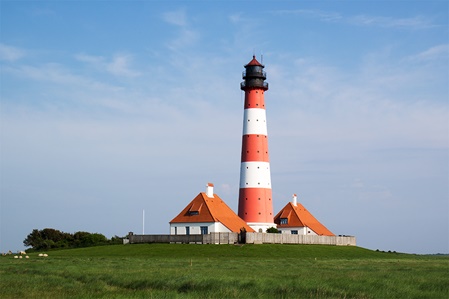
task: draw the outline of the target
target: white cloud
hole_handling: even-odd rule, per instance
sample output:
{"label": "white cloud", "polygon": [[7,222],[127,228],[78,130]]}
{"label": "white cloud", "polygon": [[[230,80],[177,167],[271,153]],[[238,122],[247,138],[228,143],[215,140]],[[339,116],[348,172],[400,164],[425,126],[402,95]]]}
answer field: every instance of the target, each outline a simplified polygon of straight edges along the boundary
{"label": "white cloud", "polygon": [[241,13],[235,13],[229,16],[229,20],[234,24],[238,24],[243,20],[242,15]]}
{"label": "white cloud", "polygon": [[407,57],[406,60],[415,61],[430,61],[434,60],[443,59],[447,62],[449,58],[449,44],[441,44],[443,45],[438,45],[430,48],[418,54]]}
{"label": "white cloud", "polygon": [[348,18],[349,23],[351,23],[355,25],[374,26],[388,28],[395,28],[402,29],[400,28],[409,29],[426,29],[431,28],[436,26],[429,20],[420,16],[408,18],[399,18],[376,16],[362,15],[358,15],[353,17]]}
{"label": "white cloud", "polygon": [[139,75],[139,72],[130,69],[130,65],[132,58],[130,55],[116,54],[113,58],[111,62],[106,64],[106,69],[111,73],[117,76],[134,77]]}
{"label": "white cloud", "polygon": [[180,52],[184,51],[186,47],[190,47],[196,44],[199,38],[199,34],[197,31],[185,28],[181,29],[178,34],[173,40],[169,41],[167,45],[169,49],[176,52]]}
{"label": "white cloud", "polygon": [[167,12],[162,15],[163,20],[168,23],[174,25],[182,27],[184,27],[188,25],[186,11],[182,9],[178,9],[180,10],[171,11]]}
{"label": "white cloud", "polygon": [[54,63],[47,63],[39,66],[21,65],[13,67],[4,67],[4,72],[10,74],[23,78],[30,79],[43,82],[47,82],[55,84],[60,84],[60,86],[70,87],[70,90],[81,87],[90,89],[117,91],[121,89],[120,87],[114,86],[72,73],[71,71],[60,64]]}
{"label": "white cloud", "polygon": [[74,57],[80,61],[89,63],[97,69],[111,74],[115,76],[132,77],[136,77],[142,74],[137,71],[132,69],[131,66],[133,59],[132,55],[126,54],[116,54],[110,59],[100,56],[95,56],[84,54],[79,54]]}
{"label": "white cloud", "polygon": [[279,10],[274,13],[286,15],[297,15],[317,19],[324,22],[353,24],[359,26],[371,26],[388,28],[421,29],[426,29],[436,27],[430,19],[418,16],[407,18],[400,18],[369,15],[365,15],[345,16],[337,12],[329,11],[300,9],[298,10]]}
{"label": "white cloud", "polygon": [[25,56],[26,52],[22,49],[4,44],[0,42],[0,60],[9,61],[9,62],[13,62],[20,59]]}
{"label": "white cloud", "polygon": [[200,37],[200,34],[198,30],[192,29],[192,26],[189,25],[188,16],[184,9],[178,9],[178,10],[166,12],[162,15],[163,20],[169,24],[174,25],[179,29],[175,37],[167,42],[167,47],[172,51],[176,52],[180,52],[185,51],[187,47],[190,47],[196,44]]}
{"label": "white cloud", "polygon": [[328,11],[318,10],[301,9],[298,9],[294,10],[279,10],[274,13],[285,15],[289,14],[292,15],[300,15],[304,16],[318,19],[322,21],[333,22],[339,21],[343,19],[343,17],[340,13]]}

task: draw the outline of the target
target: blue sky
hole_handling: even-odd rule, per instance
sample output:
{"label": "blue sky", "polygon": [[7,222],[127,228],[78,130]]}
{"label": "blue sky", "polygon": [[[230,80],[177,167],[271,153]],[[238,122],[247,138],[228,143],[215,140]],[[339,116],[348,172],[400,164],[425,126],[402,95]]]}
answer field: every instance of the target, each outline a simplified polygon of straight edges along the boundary
{"label": "blue sky", "polygon": [[254,55],[265,64],[270,90],[265,94],[272,176],[274,211],[279,211],[297,192],[299,201],[335,234],[356,235],[359,247],[415,253],[449,252],[449,93],[448,89],[449,53],[449,4],[444,1],[47,1],[0,1],[1,126],[0,131],[0,251],[23,249],[22,241],[33,229],[54,228],[67,232],[86,231],[103,233],[108,237],[142,231],[142,210],[146,210],[145,233],[169,233],[168,222],[210,182],[215,184],[215,191],[232,209],[237,210],[244,92],[239,89],[243,67]]}

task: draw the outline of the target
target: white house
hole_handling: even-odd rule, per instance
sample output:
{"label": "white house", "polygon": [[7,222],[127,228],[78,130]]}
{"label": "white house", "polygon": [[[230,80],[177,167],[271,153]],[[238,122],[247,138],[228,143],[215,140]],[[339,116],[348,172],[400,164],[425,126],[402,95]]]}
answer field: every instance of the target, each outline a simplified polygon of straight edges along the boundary
{"label": "white house", "polygon": [[209,183],[208,184],[205,192],[199,193],[174,219],[170,221],[170,235],[204,234],[220,232],[240,232],[241,229],[245,229],[248,232],[254,232],[254,230],[233,211],[225,203],[219,196],[213,193],[213,184]]}
{"label": "white house", "polygon": [[297,197],[295,193],[293,196],[293,202],[290,202],[275,216],[274,221],[277,225],[277,229],[282,233],[287,234],[313,235],[330,236],[334,236],[334,234],[329,230],[314,217],[304,206],[297,202]]}

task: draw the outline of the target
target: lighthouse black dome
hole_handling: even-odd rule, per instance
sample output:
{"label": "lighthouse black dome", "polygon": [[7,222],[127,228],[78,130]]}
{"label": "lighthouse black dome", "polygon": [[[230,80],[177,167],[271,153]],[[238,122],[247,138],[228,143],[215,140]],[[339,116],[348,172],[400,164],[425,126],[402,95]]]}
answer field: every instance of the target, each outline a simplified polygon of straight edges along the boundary
{"label": "lighthouse black dome", "polygon": [[267,72],[263,71],[264,65],[257,61],[254,55],[253,58],[249,63],[244,66],[246,70],[243,72],[242,77],[245,81],[241,83],[241,89],[244,90],[255,88],[266,90],[268,90],[268,83],[263,81],[266,79],[266,73]]}

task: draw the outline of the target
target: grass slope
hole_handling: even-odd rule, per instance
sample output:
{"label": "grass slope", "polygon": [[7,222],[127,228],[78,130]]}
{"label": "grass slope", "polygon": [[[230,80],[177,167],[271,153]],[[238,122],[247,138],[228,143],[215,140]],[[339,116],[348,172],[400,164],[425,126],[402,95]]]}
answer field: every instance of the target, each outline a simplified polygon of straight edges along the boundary
{"label": "grass slope", "polygon": [[30,254],[30,259],[0,258],[0,298],[226,298],[449,298],[449,261],[448,257],[426,256],[377,252],[357,247],[345,247],[314,245],[212,245],[138,244],[94,247],[68,250],[51,251],[48,258],[39,258],[36,253]]}

